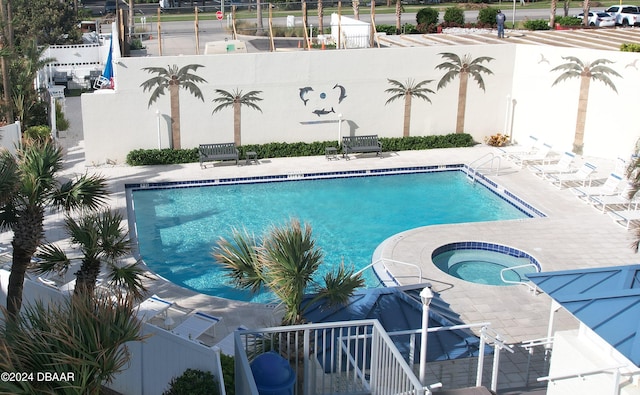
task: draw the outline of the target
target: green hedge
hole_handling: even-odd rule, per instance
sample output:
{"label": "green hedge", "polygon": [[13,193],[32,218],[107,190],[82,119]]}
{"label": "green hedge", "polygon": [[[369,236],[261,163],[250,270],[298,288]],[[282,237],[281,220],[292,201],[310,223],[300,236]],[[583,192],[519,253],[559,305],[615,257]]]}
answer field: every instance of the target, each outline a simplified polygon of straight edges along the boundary
{"label": "green hedge", "polygon": [[[455,134],[410,137],[400,138],[379,138],[383,145],[383,151],[421,150],[439,148],[469,147],[476,144],[469,134],[459,134]],[[307,143],[271,143],[260,145],[245,145],[239,148],[241,160],[245,158],[244,153],[253,150],[260,158],[315,156],[324,155],[326,147],[337,147],[337,141],[330,141]],[[162,149],[163,150],[153,149],[148,150],[140,149],[132,151],[127,155],[126,163],[133,166],[146,165],[162,165],[199,162],[198,148],[180,150]]]}
{"label": "green hedge", "polygon": [[624,43],[620,45],[620,50],[624,52],[640,52],[640,44],[636,43]]}
{"label": "green hedge", "polygon": [[541,30],[550,30],[549,23],[547,20],[539,19],[535,19],[537,20],[528,20],[524,21],[523,26],[525,29],[534,31]]}
{"label": "green hedge", "polygon": [[563,17],[556,17],[555,22],[561,26],[579,26],[583,24],[583,22],[582,18],[579,18],[571,16],[565,16],[567,17],[561,16]]}

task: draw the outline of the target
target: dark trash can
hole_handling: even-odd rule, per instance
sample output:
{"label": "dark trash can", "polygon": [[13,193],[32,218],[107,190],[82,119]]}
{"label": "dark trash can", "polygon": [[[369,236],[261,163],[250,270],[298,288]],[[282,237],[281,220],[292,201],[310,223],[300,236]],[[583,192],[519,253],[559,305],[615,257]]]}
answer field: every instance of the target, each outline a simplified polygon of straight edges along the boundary
{"label": "dark trash can", "polygon": [[251,368],[258,391],[260,395],[294,395],[295,374],[288,361],[274,352],[267,352],[257,357],[251,364]]}

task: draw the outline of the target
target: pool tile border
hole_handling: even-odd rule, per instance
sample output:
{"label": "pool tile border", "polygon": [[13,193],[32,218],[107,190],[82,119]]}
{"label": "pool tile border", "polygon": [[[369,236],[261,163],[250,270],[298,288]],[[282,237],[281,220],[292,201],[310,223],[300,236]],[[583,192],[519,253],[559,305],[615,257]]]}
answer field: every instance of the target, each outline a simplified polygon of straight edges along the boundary
{"label": "pool tile border", "polygon": [[287,174],[228,178],[187,181],[175,181],[151,183],[139,183],[125,184],[125,191],[182,188],[201,186],[216,186],[258,183],[340,178],[371,176],[381,176],[399,174],[450,171],[460,171],[464,173],[475,182],[479,182],[503,200],[531,218],[536,217],[547,217],[544,213],[509,191],[480,173],[471,172],[467,164],[451,164],[447,165],[414,166],[408,167],[326,172],[294,172]]}

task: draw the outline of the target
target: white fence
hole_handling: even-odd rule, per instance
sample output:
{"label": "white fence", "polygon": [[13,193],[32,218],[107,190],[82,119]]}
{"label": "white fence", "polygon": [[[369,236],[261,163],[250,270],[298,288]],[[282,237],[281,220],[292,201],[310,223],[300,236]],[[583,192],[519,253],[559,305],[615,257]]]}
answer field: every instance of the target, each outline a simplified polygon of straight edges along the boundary
{"label": "white fence", "polygon": [[224,395],[219,350],[211,348],[194,341],[180,337],[154,325],[146,323],[142,325],[142,335],[151,335],[143,342],[137,342],[129,343],[127,347],[131,355],[131,359],[123,372],[117,375],[112,383],[106,384],[109,388],[128,395],[160,394],[167,390],[171,379],[180,375],[189,368],[210,372],[217,378],[221,388],[220,393]]}
{"label": "white fence", "polygon": [[258,390],[250,364],[266,352],[273,351],[284,358],[294,369],[295,378],[293,393],[297,395],[308,395],[334,393],[355,394],[430,394],[420,382],[377,320],[363,320],[359,321],[303,325],[235,332],[235,393],[258,395]]}

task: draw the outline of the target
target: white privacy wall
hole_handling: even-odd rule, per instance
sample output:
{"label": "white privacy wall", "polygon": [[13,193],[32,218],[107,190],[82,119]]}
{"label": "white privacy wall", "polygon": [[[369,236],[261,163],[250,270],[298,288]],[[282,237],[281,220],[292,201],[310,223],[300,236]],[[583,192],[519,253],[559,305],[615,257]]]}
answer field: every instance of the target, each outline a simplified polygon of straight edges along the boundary
{"label": "white privacy wall", "polygon": [[[404,83],[409,79],[416,81],[434,80],[426,86],[435,92],[429,95],[431,103],[413,98],[410,135],[439,135],[455,132],[459,79],[455,78],[439,91],[436,86],[446,71],[435,68],[445,60],[439,53],[452,52],[461,57],[468,54],[473,58],[484,56],[491,57],[493,61],[481,63],[494,73],[483,77],[486,90],[482,90],[472,78],[468,86],[465,131],[480,143],[488,135],[512,130],[515,139],[533,134],[561,149],[570,149],[574,134],[579,87],[579,79],[568,80],[552,88],[557,72],[551,73],[550,69],[564,62],[560,56],[575,56],[585,61],[604,58],[617,62],[609,66],[621,74],[623,78],[611,77],[618,90],[618,94],[595,80],[591,85],[584,154],[610,157],[627,156],[640,133],[635,122],[629,120],[637,106],[634,94],[640,90],[640,75],[637,69],[624,66],[637,58],[638,54],[520,45],[454,46],[236,54],[122,58],[114,65],[118,90],[84,94],[82,98],[83,120],[87,164],[101,164],[108,160],[122,163],[130,150],[142,148],[167,148],[170,140],[168,92],[148,108],[150,93],[142,91],[141,84],[153,76],[141,68],[146,67],[184,66],[190,64],[203,65],[194,73],[208,81],[200,85],[204,98],[204,103],[185,90],[180,91],[182,148],[190,148],[202,143],[233,142],[233,111],[229,108],[213,114],[215,89],[251,91],[261,91],[261,112],[242,106],[242,144],[260,144],[270,142],[325,141],[338,139],[337,114],[343,114],[342,135],[377,134],[383,137],[402,137],[403,104],[401,100],[385,105],[388,98],[388,77]],[[301,88],[313,88],[302,94]]]}
{"label": "white privacy wall", "polygon": [[609,158],[623,157],[627,159],[640,135],[640,125],[633,121],[638,111],[638,92],[640,92],[640,70],[631,63],[640,58],[638,53],[576,49],[519,45],[516,52],[512,96],[516,101],[513,113],[513,135],[515,139],[533,135],[539,136],[543,141],[550,141],[556,150],[571,150],[575,131],[580,84],[580,79],[576,78],[566,80],[552,86],[562,71],[551,71],[553,68],[570,61],[562,57],[572,56],[587,64],[601,58],[615,62],[605,65],[618,73],[620,77],[609,75],[611,82],[615,85],[617,93],[602,82],[592,80],[590,86],[584,142],[584,154]]}

